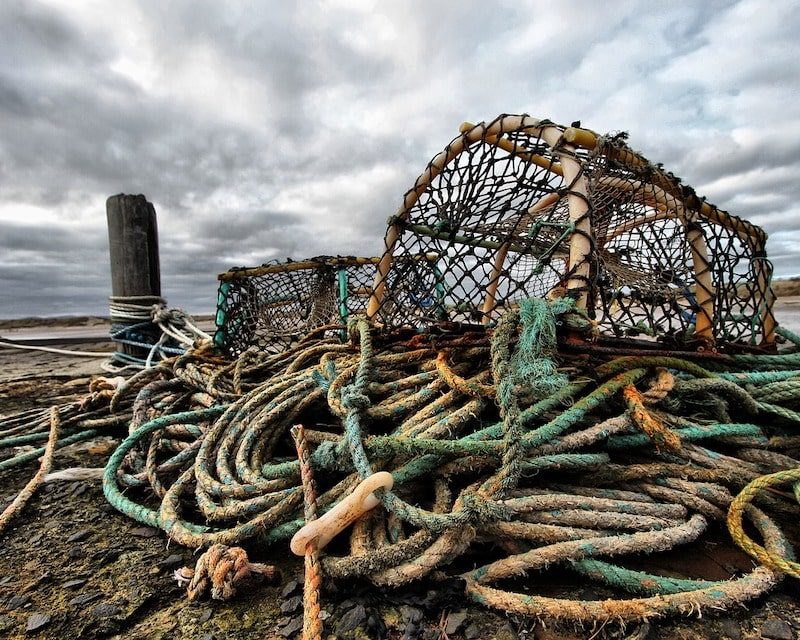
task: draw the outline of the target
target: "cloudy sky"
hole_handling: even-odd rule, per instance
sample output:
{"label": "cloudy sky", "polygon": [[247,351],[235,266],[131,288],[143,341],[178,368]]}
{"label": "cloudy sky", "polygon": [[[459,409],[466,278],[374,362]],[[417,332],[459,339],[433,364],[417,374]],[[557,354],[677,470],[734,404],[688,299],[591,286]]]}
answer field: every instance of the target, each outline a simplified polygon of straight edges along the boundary
{"label": "cloudy sky", "polygon": [[103,313],[110,290],[104,199],[114,193],[144,193],[155,205],[159,218],[163,292],[172,305],[208,313],[214,305],[216,274],[234,265],[256,265],[272,258],[300,258],[322,253],[376,254],[386,222],[427,161],[455,135],[462,120],[488,120],[503,112],[528,114],[568,124],[576,119],[598,132],[628,130],[631,145],[683,178],[719,206],[764,226],[770,234],[769,252],[779,276],[800,275],[800,4],[791,0],[675,2],[623,1],[412,1],[350,0],[294,2],[3,0],[0,4],[0,317]]}

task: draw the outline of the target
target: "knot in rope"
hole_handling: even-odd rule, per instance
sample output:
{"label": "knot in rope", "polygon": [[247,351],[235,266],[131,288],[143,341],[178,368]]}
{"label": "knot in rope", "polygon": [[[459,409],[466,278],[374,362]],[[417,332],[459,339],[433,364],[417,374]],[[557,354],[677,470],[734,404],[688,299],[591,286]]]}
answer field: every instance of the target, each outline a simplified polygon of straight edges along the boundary
{"label": "knot in rope", "polygon": [[198,558],[195,568],[184,567],[175,571],[174,576],[180,587],[188,583],[187,596],[190,601],[198,600],[210,588],[211,599],[228,600],[234,596],[238,587],[254,576],[270,579],[276,578],[277,574],[275,567],[263,564],[249,562],[246,551],[239,547],[230,547],[220,544],[214,544]]}
{"label": "knot in rope", "polygon": [[485,496],[478,492],[470,491],[463,494],[461,498],[462,504],[462,510],[466,517],[465,524],[482,525],[493,522],[510,520],[512,516],[512,510],[502,504],[492,500],[488,500]]}
{"label": "knot in rope", "polygon": [[150,317],[153,323],[158,324],[177,323],[179,317],[175,309],[169,309],[163,302],[158,304],[153,304],[150,309]]}
{"label": "knot in rope", "polygon": [[125,381],[125,378],[121,376],[111,378],[105,377],[98,377],[92,380],[89,385],[89,394],[82,399],[79,403],[81,410],[85,411],[95,407],[105,406],[110,400]]}
{"label": "knot in rope", "polygon": [[343,389],[342,396],[342,404],[346,409],[350,409],[362,411],[370,407],[372,403],[369,397],[365,394],[355,385],[349,385]]}
{"label": "knot in rope", "polygon": [[342,405],[347,409],[358,411],[362,411],[371,406],[371,401],[366,393],[370,380],[372,366],[371,361],[373,354],[369,323],[363,318],[349,318],[348,323],[348,334],[355,345],[357,339],[361,351],[359,363],[353,383],[343,388],[342,393]]}

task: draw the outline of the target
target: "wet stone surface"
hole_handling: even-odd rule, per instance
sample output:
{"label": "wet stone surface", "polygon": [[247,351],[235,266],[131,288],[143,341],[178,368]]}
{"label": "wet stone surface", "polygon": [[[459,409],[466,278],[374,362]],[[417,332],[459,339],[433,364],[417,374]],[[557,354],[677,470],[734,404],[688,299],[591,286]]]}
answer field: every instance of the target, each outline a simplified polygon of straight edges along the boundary
{"label": "wet stone surface", "polygon": [[761,634],[763,638],[767,638],[771,640],[792,640],[796,637],[791,627],[785,620],[770,618],[761,626]]}
{"label": "wet stone surface", "polygon": [[49,624],[51,620],[51,616],[49,614],[35,613],[28,618],[25,631],[28,633],[35,632]]}

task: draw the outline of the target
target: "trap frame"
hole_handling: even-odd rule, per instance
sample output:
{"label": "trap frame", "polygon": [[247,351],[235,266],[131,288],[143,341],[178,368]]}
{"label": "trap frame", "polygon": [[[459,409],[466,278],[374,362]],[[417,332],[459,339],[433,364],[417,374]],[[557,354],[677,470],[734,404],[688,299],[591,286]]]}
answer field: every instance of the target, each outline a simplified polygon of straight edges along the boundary
{"label": "trap frame", "polygon": [[403,294],[394,289],[395,283],[414,279],[416,264],[403,259],[403,255],[436,254],[443,282],[443,316],[450,321],[491,325],[522,298],[567,293],[595,324],[602,335],[618,337],[640,335],[655,338],[673,348],[709,349],[769,346],[774,343],[775,323],[772,313],[771,266],[765,252],[766,234],[761,228],[711,205],[673,175],[629,148],[624,134],[602,136],[577,126],[566,127],[525,115],[502,115],[488,123],[462,125],[460,134],[430,161],[390,220],[367,311],[368,318],[387,327],[404,326],[409,315],[422,319],[426,315],[405,309],[401,315],[395,311]]}
{"label": "trap frame", "polygon": [[[251,268],[234,268],[218,276],[219,284],[214,342],[217,347],[233,358],[253,346],[268,352],[279,352],[315,329],[346,325],[348,316],[365,313],[380,257],[320,256],[300,261],[274,262]],[[385,278],[394,293],[392,299],[384,302],[384,310],[405,326],[420,326],[428,322],[437,322],[444,317],[444,288],[442,278],[436,267],[437,255],[411,255],[397,257],[395,270]]]}

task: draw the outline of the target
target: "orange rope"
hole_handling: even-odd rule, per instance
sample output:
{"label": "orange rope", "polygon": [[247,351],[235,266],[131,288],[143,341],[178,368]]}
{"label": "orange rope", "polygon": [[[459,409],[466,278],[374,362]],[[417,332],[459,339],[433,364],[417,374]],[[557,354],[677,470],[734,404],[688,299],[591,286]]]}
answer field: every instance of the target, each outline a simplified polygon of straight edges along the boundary
{"label": "orange rope", "polygon": [[669,451],[675,453],[681,450],[681,442],[678,436],[644,407],[645,399],[633,384],[627,384],[623,390],[623,396],[627,406],[628,414],[635,426],[647,435],[659,449],[663,447]]}
{"label": "orange rope", "polygon": [[61,424],[57,407],[53,406],[50,412],[50,432],[39,470],[12,502],[0,515],[0,533],[2,533],[15,514],[24,508],[51,469]]}
{"label": "orange rope", "polygon": [[455,373],[449,365],[447,361],[448,354],[444,350],[438,353],[436,361],[436,366],[438,374],[445,383],[452,388],[471,397],[479,398],[484,397],[495,398],[495,389],[493,385],[487,384],[483,384],[474,380],[468,380]]}
{"label": "orange rope", "polygon": [[[322,577],[321,568],[319,562],[319,553],[314,542],[309,542],[306,546],[304,560],[305,573],[304,590],[304,601],[303,640],[321,640],[323,627],[320,612],[320,592]],[[303,425],[296,425],[291,431],[296,447],[300,464],[301,478],[304,495],[304,512],[306,524],[317,518],[316,491],[304,429]]]}

